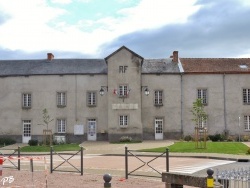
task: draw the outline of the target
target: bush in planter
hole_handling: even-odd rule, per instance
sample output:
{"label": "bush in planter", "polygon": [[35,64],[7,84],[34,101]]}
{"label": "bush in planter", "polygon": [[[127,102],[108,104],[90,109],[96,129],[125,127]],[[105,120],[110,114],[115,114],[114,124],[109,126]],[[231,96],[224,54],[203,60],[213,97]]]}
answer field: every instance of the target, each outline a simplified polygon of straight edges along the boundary
{"label": "bush in planter", "polygon": [[38,144],[38,140],[31,140],[33,139],[29,140],[28,144],[30,145],[28,146],[37,146]]}
{"label": "bush in planter", "polygon": [[131,142],[132,141],[132,137],[127,136],[123,136],[120,138],[120,142]]}

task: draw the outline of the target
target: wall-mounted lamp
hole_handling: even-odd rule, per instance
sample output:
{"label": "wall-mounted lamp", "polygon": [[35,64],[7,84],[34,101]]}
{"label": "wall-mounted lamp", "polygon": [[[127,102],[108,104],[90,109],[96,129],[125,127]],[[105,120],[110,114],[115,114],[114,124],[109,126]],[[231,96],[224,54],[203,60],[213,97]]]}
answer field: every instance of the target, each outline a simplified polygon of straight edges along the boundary
{"label": "wall-mounted lamp", "polygon": [[99,92],[101,96],[103,96],[105,92],[105,88],[107,92],[108,90],[108,86],[101,86],[101,88]]}
{"label": "wall-mounted lamp", "polygon": [[144,93],[147,97],[149,94],[148,86],[141,86],[141,90],[143,91],[144,89]]}

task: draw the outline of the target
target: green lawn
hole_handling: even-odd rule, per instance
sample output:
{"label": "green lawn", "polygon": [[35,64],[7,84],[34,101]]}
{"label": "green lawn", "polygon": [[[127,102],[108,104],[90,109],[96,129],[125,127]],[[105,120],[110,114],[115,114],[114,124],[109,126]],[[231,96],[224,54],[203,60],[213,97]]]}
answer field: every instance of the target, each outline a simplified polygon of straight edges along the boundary
{"label": "green lawn", "polygon": [[[54,145],[53,147],[54,151],[76,151],[80,150],[79,144],[62,144],[60,145]],[[50,152],[50,146],[26,146],[21,148],[21,152]]]}
{"label": "green lawn", "polygon": [[[213,153],[232,154],[239,154],[243,155],[247,153],[248,148],[249,147],[244,144],[239,142],[207,142],[206,145],[207,146],[206,149],[195,149],[195,142],[177,142],[172,145],[167,148],[169,148],[169,152],[191,153]],[[164,152],[166,151],[166,147],[160,147],[160,148],[144,149],[140,151],[151,152]]]}

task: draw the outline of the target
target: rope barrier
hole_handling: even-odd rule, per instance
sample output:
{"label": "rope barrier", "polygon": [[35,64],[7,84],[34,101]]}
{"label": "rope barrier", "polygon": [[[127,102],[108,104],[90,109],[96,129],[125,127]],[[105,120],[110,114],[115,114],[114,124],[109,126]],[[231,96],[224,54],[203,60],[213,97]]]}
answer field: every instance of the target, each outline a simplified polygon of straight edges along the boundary
{"label": "rope barrier", "polygon": [[24,160],[32,160],[30,159],[35,160],[44,160],[45,157],[32,157],[28,156],[24,157],[14,157],[11,156],[7,157],[0,157],[0,159],[9,160],[19,160],[17,159]]}

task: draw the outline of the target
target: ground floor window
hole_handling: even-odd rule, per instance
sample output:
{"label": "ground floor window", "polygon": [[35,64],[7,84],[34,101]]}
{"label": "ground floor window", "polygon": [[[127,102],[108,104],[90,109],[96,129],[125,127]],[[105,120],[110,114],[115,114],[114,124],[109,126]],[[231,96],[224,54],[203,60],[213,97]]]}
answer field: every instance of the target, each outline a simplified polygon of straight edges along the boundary
{"label": "ground floor window", "polygon": [[119,116],[119,123],[120,127],[124,127],[128,126],[128,116],[126,115],[123,115]]}
{"label": "ground floor window", "polygon": [[250,131],[250,115],[246,116],[248,115],[244,116],[244,124],[245,130]]}
{"label": "ground floor window", "polygon": [[66,131],[66,120],[64,119],[57,119],[57,132],[60,133],[65,133]]}

